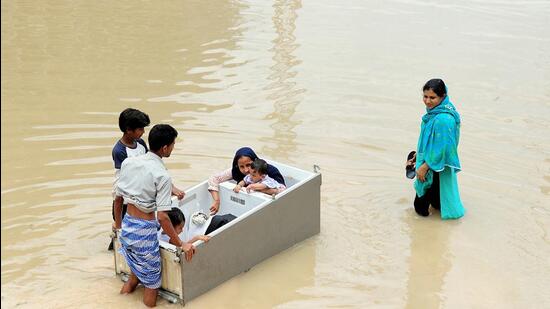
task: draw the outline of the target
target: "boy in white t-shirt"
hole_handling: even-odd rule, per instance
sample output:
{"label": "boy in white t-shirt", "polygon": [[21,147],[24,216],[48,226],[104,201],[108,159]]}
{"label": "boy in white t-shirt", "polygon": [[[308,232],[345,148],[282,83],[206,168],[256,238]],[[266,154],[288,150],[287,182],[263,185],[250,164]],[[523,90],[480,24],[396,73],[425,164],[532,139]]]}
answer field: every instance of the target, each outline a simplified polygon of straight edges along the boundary
{"label": "boy in white t-shirt", "polygon": [[[120,131],[123,132],[122,137],[114,144],[112,151],[112,157],[115,170],[114,174],[113,189],[112,193],[113,197],[112,212],[113,220],[114,222],[114,207],[115,199],[122,199],[122,197],[116,197],[114,193],[119,178],[121,165],[126,158],[142,155],[148,152],[148,148],[144,140],[141,138],[144,133],[144,128],[150,124],[149,116],[145,113],[139,110],[131,108],[128,108],[120,113],[118,123]],[[122,216],[124,217],[127,205],[123,203]],[[112,239],[107,250],[112,250],[113,246]]]}

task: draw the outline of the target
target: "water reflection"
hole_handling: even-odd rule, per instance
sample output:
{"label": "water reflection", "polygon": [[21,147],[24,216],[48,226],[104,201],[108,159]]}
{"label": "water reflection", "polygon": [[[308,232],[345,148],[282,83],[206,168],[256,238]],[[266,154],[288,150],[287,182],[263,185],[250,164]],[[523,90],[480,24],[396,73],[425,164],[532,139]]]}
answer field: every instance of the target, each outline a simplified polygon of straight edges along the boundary
{"label": "water reflection", "polygon": [[407,214],[404,220],[408,226],[411,239],[409,263],[409,275],[407,285],[407,291],[406,308],[441,308],[442,304],[443,287],[446,274],[450,270],[451,266],[449,245],[451,230],[454,222],[446,221],[441,221],[438,210],[428,218],[421,218],[412,212]]}
{"label": "water reflection", "polygon": [[[206,294],[194,299],[186,305],[186,308],[220,308],[224,307],[245,308],[272,308],[277,305],[283,305],[287,302],[303,298],[300,290],[314,284],[314,275],[316,260],[316,249],[313,239],[309,239],[278,254],[254,266],[247,272],[241,274],[222,284]],[[220,299],[226,300],[225,305],[221,305]],[[215,294],[217,297],[212,297],[207,294]],[[280,268],[284,266],[284,271]]]}
{"label": "water reflection", "polygon": [[[207,94],[210,92],[223,91],[235,82],[236,69],[247,61],[239,61],[231,52],[239,48],[238,43],[243,36],[243,31],[247,29],[243,24],[240,11],[248,6],[238,2],[228,1],[216,2],[216,10],[196,0],[183,3],[184,14],[181,24],[175,29],[183,34],[174,58],[173,80],[155,80],[154,84],[162,91],[172,92],[177,89],[176,93],[149,98],[148,102],[180,102],[179,113],[192,112],[209,112],[230,107],[230,104],[215,104]],[[170,87],[165,88],[162,82],[169,82]],[[171,115],[178,117],[184,117],[181,115]]]}
{"label": "water reflection", "polygon": [[286,162],[291,162],[292,153],[296,148],[295,138],[297,134],[292,130],[301,122],[293,118],[296,108],[302,99],[301,95],[307,90],[300,87],[295,80],[297,73],[295,67],[302,62],[293,54],[299,46],[294,35],[296,24],[297,15],[296,11],[302,7],[300,0],[278,0],[273,5],[274,11],[273,22],[277,36],[273,41],[274,45],[270,51],[274,53],[272,59],[276,62],[271,68],[271,73],[267,78],[272,82],[264,88],[269,94],[266,99],[273,103],[274,111],[266,116],[267,119],[274,120],[270,127],[274,130],[273,136],[263,141],[271,140],[273,146],[264,146],[264,152],[276,154],[277,157]]}

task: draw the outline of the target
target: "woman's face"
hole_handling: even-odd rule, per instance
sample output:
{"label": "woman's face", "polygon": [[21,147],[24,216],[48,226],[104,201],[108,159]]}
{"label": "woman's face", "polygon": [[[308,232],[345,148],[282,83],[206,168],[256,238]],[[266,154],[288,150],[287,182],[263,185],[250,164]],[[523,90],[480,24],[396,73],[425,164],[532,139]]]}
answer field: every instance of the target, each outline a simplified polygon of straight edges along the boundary
{"label": "woman's face", "polygon": [[247,175],[249,174],[250,170],[250,168],[253,162],[250,158],[246,156],[242,156],[242,157],[238,159],[237,164],[239,169],[242,174]]}
{"label": "woman's face", "polygon": [[435,107],[440,104],[443,99],[443,97],[439,97],[433,90],[429,89],[423,92],[423,101],[427,108],[431,109]]}

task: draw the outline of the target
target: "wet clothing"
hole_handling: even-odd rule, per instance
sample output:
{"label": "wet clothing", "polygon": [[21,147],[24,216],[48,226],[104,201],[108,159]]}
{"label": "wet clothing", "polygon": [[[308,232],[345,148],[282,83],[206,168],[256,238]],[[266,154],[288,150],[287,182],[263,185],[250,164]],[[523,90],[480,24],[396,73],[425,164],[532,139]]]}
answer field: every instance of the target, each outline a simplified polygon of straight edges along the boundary
{"label": "wet clothing", "polygon": [[420,198],[417,194],[414,201],[415,212],[422,216],[429,216],[429,206],[432,205],[432,207],[439,210],[440,208],[440,192],[439,177],[439,173],[436,172],[431,174],[432,176],[432,183],[430,187],[426,189],[426,190]]}
{"label": "wet clothing", "polygon": [[[456,174],[461,168],[457,150],[460,134],[460,117],[454,106],[447,95],[440,104],[431,109],[426,109],[427,113],[422,117],[421,132],[418,140],[417,151],[416,170],[424,163],[428,165],[429,169],[426,175],[426,181],[422,182],[417,178],[414,184],[415,191],[418,198],[422,198],[430,190],[431,196],[425,199],[429,200],[433,199],[435,195],[430,189],[434,184],[434,179],[439,180],[439,197],[441,208],[441,213],[442,219],[457,219],[463,216],[465,211],[460,198]],[[436,177],[434,173],[440,173]],[[417,204],[415,198],[415,209]]]}
{"label": "wet clothing", "polygon": [[146,288],[157,289],[161,286],[161,261],[159,245],[159,241],[157,235],[159,224],[157,220],[147,220],[133,217],[127,213],[122,222],[122,231],[120,237],[121,247],[118,252],[123,255],[132,273],[136,275],[139,280]]}

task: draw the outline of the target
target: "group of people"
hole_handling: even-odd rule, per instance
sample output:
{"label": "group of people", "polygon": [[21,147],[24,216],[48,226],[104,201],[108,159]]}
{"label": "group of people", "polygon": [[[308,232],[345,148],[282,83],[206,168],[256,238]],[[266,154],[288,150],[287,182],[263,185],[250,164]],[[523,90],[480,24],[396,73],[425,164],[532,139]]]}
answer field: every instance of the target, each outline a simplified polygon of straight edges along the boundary
{"label": "group of people", "polygon": [[[197,240],[209,241],[207,234],[236,218],[230,214],[214,216],[220,208],[219,183],[233,179],[237,183],[234,189],[238,194],[244,187],[248,193],[252,190],[270,194],[276,194],[286,189],[284,178],[276,167],[259,158],[251,148],[245,146],[236,151],[231,168],[209,177],[208,188],[213,200],[210,209],[212,220],[204,235],[197,235],[185,242],[179,238],[185,223],[185,217],[180,209],[171,207],[171,195],[183,199],[186,193],[175,186],[162,160],[172,155],[178,131],[168,124],[156,124],[150,131],[148,137],[149,148],[141,138],[150,122],[149,116],[139,110],[128,108],[119,115],[119,127],[123,134],[114,147],[112,153],[115,170],[112,211],[115,229],[120,229],[121,252],[131,270],[130,279],[122,286],[121,293],[132,293],[140,282],[145,287],[144,304],[155,307],[158,289],[161,284],[161,270],[159,238],[181,248],[187,261],[191,260],[195,252],[193,243]],[[462,170],[457,151],[460,133],[460,116],[449,98],[447,88],[441,79],[432,79],[425,84],[422,90],[426,113],[422,118],[420,134],[414,155],[409,157],[406,164],[416,177],[414,207],[419,216],[428,216],[430,207],[441,211],[442,219],[459,219],[465,212],[459,194],[456,173]]]}
{"label": "group of people", "polygon": [[[131,271],[129,278],[121,289],[120,294],[132,293],[140,282],[144,287],[144,304],[151,307],[156,305],[157,293],[161,283],[161,265],[159,241],[166,241],[182,249],[186,260],[190,261],[195,253],[194,242],[200,240],[207,242],[210,238],[208,234],[236,218],[232,214],[217,215],[220,205],[219,186],[221,182],[233,179],[237,182],[236,188],[246,187],[247,193],[252,190],[269,194],[279,193],[286,188],[284,178],[276,167],[259,158],[251,148],[243,147],[236,152],[231,168],[210,177],[208,189],[212,195],[213,203],[210,208],[212,218],[204,235],[194,235],[189,241],[182,241],[181,234],[186,221],[185,217],[181,209],[172,207],[172,195],[182,200],[186,193],[175,186],[163,162],[163,158],[169,158],[172,152],[178,135],[177,130],[168,124],[158,124],[152,127],[148,135],[149,149],[142,138],[146,127],[150,124],[149,115],[136,109],[129,108],[120,113],[119,120],[119,127],[123,134],[113,147],[112,154],[115,170],[113,190],[112,216],[114,221],[113,228],[121,231],[119,237],[121,246],[120,253],[125,259]],[[114,249],[112,241],[108,250]]]}

